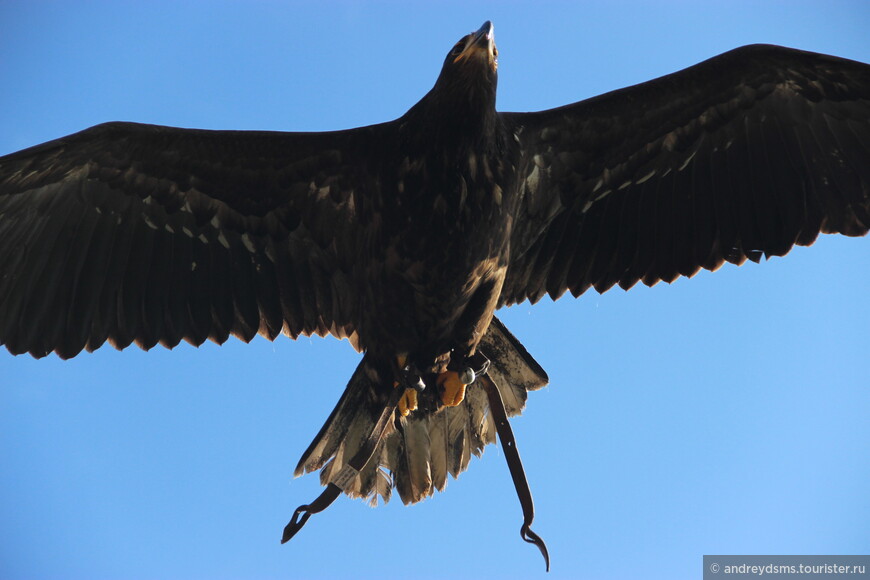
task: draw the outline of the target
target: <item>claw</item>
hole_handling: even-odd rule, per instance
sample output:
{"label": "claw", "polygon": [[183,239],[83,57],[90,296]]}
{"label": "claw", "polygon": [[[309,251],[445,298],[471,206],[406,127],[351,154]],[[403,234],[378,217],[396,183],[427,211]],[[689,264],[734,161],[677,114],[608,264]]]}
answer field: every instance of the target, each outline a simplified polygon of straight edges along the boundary
{"label": "claw", "polygon": [[441,395],[442,403],[446,406],[457,406],[463,401],[467,384],[460,379],[459,373],[449,370],[438,375],[437,379],[437,383],[442,390]]}
{"label": "claw", "polygon": [[412,388],[406,388],[399,400],[398,405],[398,409],[401,416],[405,417],[418,408],[417,391]]}
{"label": "claw", "polygon": [[413,364],[407,364],[409,358],[405,352],[396,356],[398,379],[394,381],[393,386],[395,388],[403,387],[404,390],[397,404],[398,411],[402,417],[405,417],[418,408],[418,392],[420,392],[425,388],[425,384],[417,371]]}

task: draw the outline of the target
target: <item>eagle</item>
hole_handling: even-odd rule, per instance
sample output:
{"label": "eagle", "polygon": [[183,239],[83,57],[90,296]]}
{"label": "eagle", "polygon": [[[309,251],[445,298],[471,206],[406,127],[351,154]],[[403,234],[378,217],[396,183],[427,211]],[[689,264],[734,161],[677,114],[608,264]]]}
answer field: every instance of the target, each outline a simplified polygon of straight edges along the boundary
{"label": "eagle", "polygon": [[[336,407],[299,462],[296,474],[320,470],[321,482],[373,503],[389,500],[394,488],[405,503],[415,503],[445,488],[499,433],[498,410],[513,416],[523,410],[528,392],[547,384],[547,374],[494,314],[499,307],[542,298],[667,282],[724,264],[784,255],[795,245],[811,245],[820,232],[862,236],[870,229],[870,65],[776,46],[741,47],[674,74],[555,109],[524,114],[495,110],[498,56],[491,22],[454,44],[431,91],[395,121],[341,131],[313,133],[197,130],[129,123],[108,123],[0,158],[0,341],[13,354],[73,356],[109,342],[115,347],[223,343],[230,337],[328,335],[345,338],[364,355]],[[347,469],[364,452],[365,464]]]}

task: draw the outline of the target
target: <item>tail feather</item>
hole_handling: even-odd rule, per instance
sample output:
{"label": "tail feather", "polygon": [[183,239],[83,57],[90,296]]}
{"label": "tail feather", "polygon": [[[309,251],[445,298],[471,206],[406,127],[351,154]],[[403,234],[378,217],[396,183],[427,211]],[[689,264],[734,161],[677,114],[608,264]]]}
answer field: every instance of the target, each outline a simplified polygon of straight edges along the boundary
{"label": "tail feather", "polygon": [[466,400],[459,406],[445,409],[443,413],[448,416],[447,430],[449,463],[448,468],[451,475],[455,478],[468,467],[471,455],[470,435],[468,431],[469,419],[470,414]]}
{"label": "tail feather", "polygon": [[[355,448],[359,447],[373,428],[378,417],[377,400],[371,391],[371,382],[365,374],[364,358],[352,376],[341,398],[297,465],[294,473],[297,477],[306,473],[320,469],[346,445],[356,443]],[[363,431],[362,439],[349,437]],[[355,451],[346,456],[350,459]],[[352,429],[354,433],[348,433]]]}
{"label": "tail feather", "polygon": [[[469,466],[471,455],[480,456],[486,445],[496,441],[496,430],[486,394],[480,382],[468,386],[465,399],[459,406],[432,411],[420,410],[392,422],[370,461],[344,491],[352,497],[366,498],[372,506],[388,502],[395,487],[404,503],[415,503],[446,487],[448,472],[455,478]],[[368,354],[354,373],[337,405],[297,465],[295,475],[321,470],[320,479],[325,486],[359,450],[370,434],[386,402],[387,395],[392,387],[377,384],[374,373],[368,372]],[[520,414],[525,406],[528,391],[543,387],[548,381],[546,373],[501,322],[495,319],[477,349],[491,360],[488,376],[480,380],[493,380],[501,394],[509,416]]]}
{"label": "tail feather", "polygon": [[[391,463],[386,459],[387,445],[381,445],[371,460],[371,465],[362,470],[359,475],[360,487],[356,497],[365,498],[371,507],[376,507],[381,503],[388,503],[392,495],[392,490],[396,485],[391,472],[385,466]],[[394,437],[386,440],[397,440],[400,438]]]}
{"label": "tail feather", "polygon": [[439,491],[443,491],[447,485],[448,465],[448,453],[450,446],[448,435],[448,413],[444,412],[430,416],[429,430],[430,442],[430,459],[432,483],[435,488]]}
{"label": "tail feather", "polygon": [[508,416],[521,414],[525,406],[528,391],[537,390],[548,384],[549,380],[545,371],[505,326],[501,321],[494,317],[488,331],[481,341],[478,348],[490,359],[491,363],[488,374],[498,388],[503,400]]}
{"label": "tail feather", "polygon": [[430,439],[429,432],[431,415],[421,417],[404,417],[400,419],[401,444],[402,452],[399,461],[394,470],[397,490],[405,503],[415,503],[432,494],[432,480],[430,466]]}
{"label": "tail feather", "polygon": [[375,475],[375,479],[369,495],[369,504],[373,507],[378,506],[378,497],[382,498],[383,503],[387,503],[391,497],[392,491],[394,484],[392,476],[383,467],[379,467],[374,470]]}
{"label": "tail feather", "polygon": [[469,410],[467,414],[468,422],[467,430],[470,435],[470,449],[473,455],[477,457],[481,456],[486,445],[496,442],[497,435],[494,420],[491,415],[488,398],[481,384],[476,382],[466,391],[466,402]]}

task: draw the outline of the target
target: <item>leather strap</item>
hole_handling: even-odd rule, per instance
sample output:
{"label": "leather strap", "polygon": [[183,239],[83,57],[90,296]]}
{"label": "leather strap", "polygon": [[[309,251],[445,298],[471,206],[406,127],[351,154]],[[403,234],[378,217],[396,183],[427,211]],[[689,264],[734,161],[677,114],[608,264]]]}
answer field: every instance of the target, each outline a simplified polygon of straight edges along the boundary
{"label": "leather strap", "polygon": [[395,388],[368,438],[350,461],[333,478],[326,488],[312,503],[300,506],[296,509],[290,522],[285,526],[281,542],[283,544],[290,540],[305,524],[312,514],[319,513],[328,507],[336,499],[368,462],[372,457],[384,435],[395,411],[401,389]]}
{"label": "leather strap", "polygon": [[549,557],[546,545],[542,538],[532,531],[530,527],[534,518],[534,506],[532,496],[516,444],[514,436],[507,417],[503,401],[496,385],[489,376],[481,377],[480,381],[487,394],[493,418],[496,424],[497,432],[502,444],[505,456],[523,512],[524,520],[520,533],[523,540],[537,546],[545,560],[546,571],[549,571]]}
{"label": "leather strap", "polygon": [[[534,506],[532,496],[500,392],[492,379],[485,375],[489,364],[485,364],[480,373],[479,381],[487,394],[492,414],[504,451],[505,456],[523,512],[524,520],[520,533],[522,539],[537,546],[545,560],[546,570],[549,571],[549,554],[544,541],[530,527],[534,518]],[[369,461],[380,443],[394,414],[401,389],[396,388],[394,391],[369,436],[357,453],[333,479],[322,493],[310,504],[300,506],[295,510],[291,520],[284,529],[281,544],[286,543],[303,527],[312,514],[319,513],[328,507]]]}

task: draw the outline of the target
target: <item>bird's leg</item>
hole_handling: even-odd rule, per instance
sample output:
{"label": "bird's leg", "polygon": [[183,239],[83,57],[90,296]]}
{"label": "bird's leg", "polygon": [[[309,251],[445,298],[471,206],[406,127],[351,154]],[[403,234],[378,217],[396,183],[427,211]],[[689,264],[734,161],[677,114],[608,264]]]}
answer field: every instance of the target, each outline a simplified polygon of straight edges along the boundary
{"label": "bird's leg", "polygon": [[441,401],[446,406],[458,406],[464,399],[466,387],[468,383],[464,383],[458,372],[454,371],[448,370],[438,375],[436,381],[441,391]]}
{"label": "bird's leg", "polygon": [[404,387],[404,392],[400,398],[398,404],[398,408],[402,417],[407,416],[418,407],[418,400],[417,395],[425,389],[425,384],[418,369],[413,362],[408,363],[408,359],[407,354],[401,354],[396,357],[396,375],[397,379],[394,384],[394,388]]}
{"label": "bird's leg", "polygon": [[441,390],[441,401],[446,406],[457,406],[464,400],[466,387],[474,382],[478,375],[485,374],[488,370],[491,361],[479,352],[472,356],[462,357],[462,362],[457,366],[458,370],[451,369],[453,358],[447,370],[437,376],[436,382]]}
{"label": "bird's leg", "polygon": [[398,408],[400,415],[404,417],[409,415],[410,413],[418,408],[417,391],[411,388],[406,388],[398,402]]}

